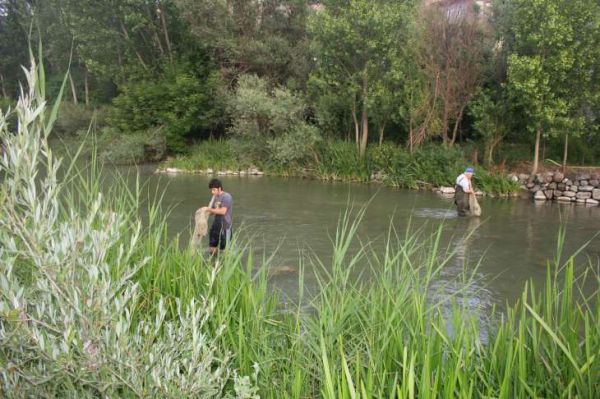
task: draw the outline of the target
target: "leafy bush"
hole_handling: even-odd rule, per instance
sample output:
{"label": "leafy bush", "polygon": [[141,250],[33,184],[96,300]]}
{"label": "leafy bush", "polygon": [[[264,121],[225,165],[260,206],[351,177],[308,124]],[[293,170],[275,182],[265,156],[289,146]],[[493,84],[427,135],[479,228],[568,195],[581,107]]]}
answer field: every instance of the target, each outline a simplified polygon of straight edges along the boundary
{"label": "leafy bush", "polygon": [[304,119],[305,111],[305,105],[300,98],[283,88],[269,89],[265,80],[253,75],[245,75],[240,78],[237,92],[230,100],[229,107],[232,119],[232,125],[230,132],[233,138],[234,149],[240,158],[252,162],[270,163],[274,166],[283,166],[288,167],[305,163],[314,152],[315,148],[321,137],[315,127],[308,125]]}
{"label": "leafy bush", "polygon": [[191,134],[214,126],[222,117],[224,96],[221,92],[222,84],[217,73],[213,72],[202,78],[192,73],[185,66],[168,71],[159,78],[150,79],[129,83],[121,87],[121,94],[113,100],[113,107],[109,119],[110,124],[127,134],[143,131],[157,127],[163,127],[169,149],[176,152],[184,152],[186,148],[185,137]]}
{"label": "leafy bush", "polygon": [[230,356],[221,346],[223,328],[212,329],[211,320],[217,298],[206,296],[183,302],[177,300],[171,318],[167,319],[166,299],[159,297],[153,314],[146,315],[139,312],[145,302],[138,284],[131,279],[149,263],[149,258],[137,252],[141,243],[142,225],[137,214],[139,203],[130,203],[131,196],[120,187],[104,198],[98,191],[97,181],[67,186],[58,179],[60,163],[53,156],[46,139],[53,117],[46,118],[44,100],[35,89],[37,70],[33,67],[27,75],[31,88],[19,103],[19,135],[7,132],[4,116],[0,116],[0,138],[11,149],[0,160],[0,172],[4,177],[0,184],[3,211],[0,215],[0,363],[0,395],[4,397],[230,397],[234,390],[241,397],[257,397],[247,377],[240,377],[230,365]]}
{"label": "leafy bush", "polygon": [[82,105],[76,105],[70,102],[63,102],[60,107],[55,125],[54,133],[65,134],[75,134],[81,131],[86,131],[91,127],[95,130],[104,126],[106,122],[106,110],[103,108],[94,109],[86,107]]}
{"label": "leafy bush", "polygon": [[315,173],[319,178],[327,180],[351,180],[368,181],[370,178],[370,169],[367,164],[359,155],[355,144],[347,141],[329,141],[320,146],[318,154],[319,161],[315,169]]}
{"label": "leafy bush", "polygon": [[239,160],[234,152],[230,141],[222,140],[217,141],[204,141],[195,146],[185,155],[181,155],[167,161],[162,164],[166,167],[174,167],[189,170],[201,170],[212,169],[216,171],[237,170],[247,169],[251,164]]}

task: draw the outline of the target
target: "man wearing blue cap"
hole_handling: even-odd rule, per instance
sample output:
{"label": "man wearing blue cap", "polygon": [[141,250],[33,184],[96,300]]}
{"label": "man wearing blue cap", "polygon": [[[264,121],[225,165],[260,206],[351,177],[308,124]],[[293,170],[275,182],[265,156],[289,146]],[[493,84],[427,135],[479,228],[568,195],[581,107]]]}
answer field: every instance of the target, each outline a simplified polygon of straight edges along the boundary
{"label": "man wearing blue cap", "polygon": [[458,176],[456,180],[455,193],[455,203],[457,207],[459,217],[460,216],[466,216],[470,213],[469,196],[474,194],[471,182],[472,177],[474,173],[474,169],[470,167],[465,169],[465,172]]}

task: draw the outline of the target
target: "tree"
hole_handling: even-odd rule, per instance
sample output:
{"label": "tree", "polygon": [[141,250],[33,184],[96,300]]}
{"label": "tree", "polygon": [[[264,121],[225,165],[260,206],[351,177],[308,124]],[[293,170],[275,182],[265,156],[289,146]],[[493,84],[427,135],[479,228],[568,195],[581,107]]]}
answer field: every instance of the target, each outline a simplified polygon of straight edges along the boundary
{"label": "tree", "polygon": [[8,0],[0,0],[0,96],[16,98],[19,88],[19,82],[22,75],[21,65],[27,64],[29,55],[28,50],[28,29],[31,19],[31,6],[28,1]]}
{"label": "tree", "polygon": [[509,87],[513,100],[527,117],[527,129],[535,135],[534,156],[532,170],[532,176],[537,172],[539,161],[539,149],[542,136],[572,129],[581,124],[577,121],[582,115],[584,104],[590,102],[595,94],[591,90],[595,86],[593,79],[595,74],[594,67],[598,56],[599,6],[595,0],[513,0],[507,7],[510,38],[508,42],[512,46],[508,64]]}
{"label": "tree", "polygon": [[[339,0],[323,1],[323,10],[315,13],[309,21],[309,33],[312,40],[312,54],[317,63],[314,73],[318,80],[325,83],[323,87],[329,92],[349,94],[350,112],[354,126],[356,144],[360,155],[364,156],[369,138],[369,120],[375,107],[382,103],[373,98],[376,93],[384,96],[388,93],[386,80],[392,66],[397,65],[396,59],[400,56],[400,50],[406,42],[411,8],[415,5],[413,1],[357,0],[343,1]],[[385,118],[379,120],[379,126],[385,126]]]}
{"label": "tree", "polygon": [[241,75],[237,91],[231,99],[229,104],[232,121],[230,133],[233,137],[236,150],[239,156],[252,162],[257,160],[283,166],[303,164],[314,152],[315,147],[320,138],[317,129],[305,122],[306,105],[301,99],[285,88],[277,87],[271,90],[266,80],[253,75]]}
{"label": "tree", "polygon": [[485,20],[474,10],[469,8],[465,5],[448,8],[435,4],[424,8],[419,20],[423,27],[423,36],[420,42],[421,49],[418,53],[420,64],[423,66],[429,88],[429,112],[434,112],[439,122],[438,130],[444,144],[452,146],[456,140],[459,127],[461,123],[467,106],[472,97],[476,94],[482,82],[484,57],[487,33]]}
{"label": "tree", "polygon": [[216,63],[225,79],[234,82],[241,74],[254,74],[264,77],[277,84],[287,84],[297,88],[304,88],[310,66],[307,60],[306,21],[308,10],[305,0],[176,0],[179,9],[189,25],[194,36]]}

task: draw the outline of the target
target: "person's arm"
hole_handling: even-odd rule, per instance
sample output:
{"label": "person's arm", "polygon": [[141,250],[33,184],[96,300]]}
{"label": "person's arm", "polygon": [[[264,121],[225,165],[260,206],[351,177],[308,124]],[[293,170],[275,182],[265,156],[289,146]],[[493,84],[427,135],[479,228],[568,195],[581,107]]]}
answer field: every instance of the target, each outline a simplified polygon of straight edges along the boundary
{"label": "person's arm", "polygon": [[226,207],[222,207],[218,208],[207,208],[207,211],[212,214],[214,215],[218,215],[223,216],[227,213],[228,208]]}

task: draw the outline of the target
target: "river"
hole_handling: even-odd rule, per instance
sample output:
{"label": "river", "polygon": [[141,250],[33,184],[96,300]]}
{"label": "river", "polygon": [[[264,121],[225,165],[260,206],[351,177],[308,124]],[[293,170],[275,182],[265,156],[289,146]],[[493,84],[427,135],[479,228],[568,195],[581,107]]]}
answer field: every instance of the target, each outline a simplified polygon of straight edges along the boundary
{"label": "river", "polygon": [[[457,251],[441,274],[442,278],[455,279],[464,269],[473,271],[478,282],[471,301],[480,309],[514,302],[521,295],[525,282],[531,278],[538,287],[544,285],[548,261],[553,259],[556,253],[558,232],[561,225],[567,228],[563,259],[587,243],[578,258],[578,274],[590,267],[597,274],[600,268],[600,237],[596,236],[600,229],[600,208],[550,202],[538,203],[522,198],[503,199],[481,198],[482,218],[457,218],[452,198],[445,198],[433,192],[393,189],[374,184],[335,183],[304,179],[257,176],[220,176],[225,190],[233,195],[234,233],[244,240],[250,239],[257,255],[274,256],[270,266],[281,271],[272,277],[272,286],[293,298],[298,286],[297,270],[300,258],[311,254],[326,260],[332,255],[332,242],[339,219],[350,203],[356,209],[369,204],[357,236],[364,242],[370,242],[373,249],[382,252],[390,226],[403,234],[410,222],[412,231],[420,228],[430,232],[443,223],[442,247]],[[209,203],[208,176],[185,174],[155,176],[152,164],[137,168],[150,193],[164,190],[163,209],[170,209],[168,220],[170,235],[180,235],[181,242],[186,243],[192,230],[194,210]],[[137,169],[120,166],[119,170],[132,181]],[[309,288],[314,284],[314,276],[307,263],[306,283]],[[588,283],[588,290],[596,289],[597,281],[593,277]]]}

